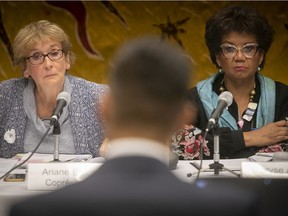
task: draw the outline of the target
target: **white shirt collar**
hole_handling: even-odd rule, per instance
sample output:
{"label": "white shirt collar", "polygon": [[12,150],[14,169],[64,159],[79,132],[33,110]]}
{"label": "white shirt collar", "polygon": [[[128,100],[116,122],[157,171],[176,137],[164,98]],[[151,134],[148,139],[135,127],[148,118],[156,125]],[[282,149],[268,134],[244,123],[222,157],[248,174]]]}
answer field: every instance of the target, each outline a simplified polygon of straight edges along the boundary
{"label": "white shirt collar", "polygon": [[168,166],[169,162],[169,148],[162,143],[155,141],[156,140],[134,137],[130,137],[132,138],[121,138],[110,140],[107,147],[107,151],[104,156],[108,159],[119,157],[132,156],[141,156],[150,157],[161,161]]}

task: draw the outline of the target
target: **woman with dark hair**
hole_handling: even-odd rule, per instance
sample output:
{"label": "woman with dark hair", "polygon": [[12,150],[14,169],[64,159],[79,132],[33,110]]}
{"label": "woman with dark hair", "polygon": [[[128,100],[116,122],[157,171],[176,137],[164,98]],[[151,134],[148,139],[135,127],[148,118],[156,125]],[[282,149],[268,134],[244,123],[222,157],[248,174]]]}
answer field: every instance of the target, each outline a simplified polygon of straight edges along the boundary
{"label": "woman with dark hair", "polygon": [[[198,114],[194,122],[188,119],[187,124],[192,124],[203,131],[205,130],[209,118],[214,109],[217,107],[219,95],[225,91],[231,92],[233,96],[233,102],[228,108],[224,110],[218,121],[217,133],[219,133],[220,153],[221,158],[235,158],[248,157],[258,152],[285,151],[285,145],[284,141],[288,139],[288,122],[284,120],[288,113],[288,86],[280,82],[274,81],[260,73],[264,66],[266,55],[273,40],[274,30],[269,24],[266,18],[258,13],[255,9],[249,7],[235,6],[230,6],[219,11],[207,20],[206,24],[205,39],[206,44],[209,50],[212,63],[218,68],[218,72],[213,75],[209,78],[200,82],[193,88],[188,91],[188,100],[194,104]],[[201,133],[193,127],[187,128],[178,139],[177,144],[178,150],[182,145],[182,151],[186,152],[185,156],[190,159],[199,156],[200,144],[196,145],[191,140],[201,141],[203,132]],[[207,142],[203,142],[204,158],[212,158],[213,154],[213,129],[207,134]],[[188,147],[190,142],[193,147]],[[191,149],[188,154],[186,149]]]}

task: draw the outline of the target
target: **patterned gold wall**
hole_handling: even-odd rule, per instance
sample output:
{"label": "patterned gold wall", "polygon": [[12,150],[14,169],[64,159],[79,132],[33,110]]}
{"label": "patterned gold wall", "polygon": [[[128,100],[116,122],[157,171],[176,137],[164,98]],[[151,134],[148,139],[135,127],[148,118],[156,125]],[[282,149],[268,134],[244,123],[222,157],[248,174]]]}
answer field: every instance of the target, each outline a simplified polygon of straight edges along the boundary
{"label": "patterned gold wall", "polygon": [[21,76],[18,68],[13,68],[9,47],[18,30],[23,26],[33,21],[41,19],[46,19],[60,24],[70,37],[73,44],[73,50],[77,56],[75,65],[71,68],[70,73],[92,81],[103,83],[107,83],[107,67],[115,50],[125,41],[135,37],[147,34],[155,34],[183,47],[191,58],[191,62],[194,66],[194,78],[191,82],[191,86],[214,73],[216,69],[211,63],[208,52],[204,42],[204,34],[205,22],[210,15],[223,6],[237,3],[256,7],[261,13],[265,14],[276,30],[275,40],[267,56],[266,65],[262,73],[274,79],[288,84],[287,70],[288,66],[288,2],[283,1],[275,2],[244,1],[240,2],[230,1],[67,1],[63,2],[35,1],[0,1],[0,81],[14,77]]}

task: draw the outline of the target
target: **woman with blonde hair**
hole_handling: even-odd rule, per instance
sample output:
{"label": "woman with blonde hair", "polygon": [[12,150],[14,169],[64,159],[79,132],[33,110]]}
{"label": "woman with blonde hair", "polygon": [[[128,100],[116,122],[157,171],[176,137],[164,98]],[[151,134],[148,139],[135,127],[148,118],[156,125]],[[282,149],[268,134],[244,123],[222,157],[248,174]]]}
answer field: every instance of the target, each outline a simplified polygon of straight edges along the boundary
{"label": "woman with blonde hair", "polygon": [[[50,125],[50,120],[57,103],[57,96],[62,92],[66,92],[72,100],[68,105],[64,107],[62,114],[58,120],[61,130],[59,137],[59,152],[69,154],[91,154],[98,157],[100,146],[104,138],[104,130],[100,112],[100,108],[102,103],[102,97],[107,89],[106,85],[95,83],[67,74],[67,72],[74,62],[75,57],[71,49],[72,46],[67,35],[59,25],[45,20],[36,21],[31,23],[20,30],[15,38],[13,46],[14,61],[15,65],[20,67],[23,77],[7,80],[0,83],[0,157],[8,158],[13,156],[18,153],[31,152],[39,142]],[[39,147],[37,152],[42,153],[52,153],[54,150],[55,137],[51,129],[50,131]]]}

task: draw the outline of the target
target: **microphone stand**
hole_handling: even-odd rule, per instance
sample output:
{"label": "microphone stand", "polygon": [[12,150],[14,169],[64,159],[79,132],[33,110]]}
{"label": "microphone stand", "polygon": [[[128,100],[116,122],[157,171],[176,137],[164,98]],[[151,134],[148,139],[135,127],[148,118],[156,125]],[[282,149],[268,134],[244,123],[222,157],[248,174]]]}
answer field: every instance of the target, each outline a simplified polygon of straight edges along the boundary
{"label": "microphone stand", "polygon": [[54,123],[53,133],[55,137],[54,150],[53,156],[54,158],[53,162],[54,161],[58,162],[59,160],[59,135],[61,132],[60,127],[60,125],[57,119]]}
{"label": "microphone stand", "polygon": [[[197,178],[198,180],[201,171],[207,171],[212,169],[213,170],[215,175],[219,175],[219,172],[223,170],[227,171],[237,176],[238,177],[240,177],[240,174],[237,173],[232,170],[228,169],[222,164],[218,161],[220,161],[219,139],[220,133],[219,131],[218,124],[215,124],[215,127],[213,127],[212,131],[214,138],[214,152],[213,157],[214,163],[210,164],[209,163],[209,168],[205,169],[202,169],[203,153],[203,143],[206,138],[206,136],[208,132],[207,128],[204,135],[204,139],[201,143],[200,148],[200,153],[201,157],[200,161],[200,165],[196,164],[197,163],[190,162],[191,165],[198,170]],[[194,173],[189,173],[188,172],[187,177],[191,177],[193,174]]]}
{"label": "microphone stand", "polygon": [[220,158],[219,147],[219,131],[218,127],[214,127],[212,132],[214,137],[214,152],[213,157],[214,163],[209,165],[209,168],[214,170],[214,174],[217,175],[219,174],[219,170],[220,171],[223,169],[224,165],[220,163],[219,162]]}
{"label": "microphone stand", "polygon": [[213,157],[214,163],[210,164],[209,167],[209,168],[214,170],[214,174],[217,175],[219,175],[219,171],[225,170],[237,176],[238,177],[240,177],[241,176],[232,170],[225,168],[224,165],[219,162],[220,160],[219,140],[220,132],[219,134],[218,124],[216,124],[212,131],[214,138],[214,152]]}

